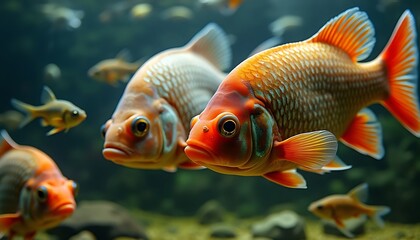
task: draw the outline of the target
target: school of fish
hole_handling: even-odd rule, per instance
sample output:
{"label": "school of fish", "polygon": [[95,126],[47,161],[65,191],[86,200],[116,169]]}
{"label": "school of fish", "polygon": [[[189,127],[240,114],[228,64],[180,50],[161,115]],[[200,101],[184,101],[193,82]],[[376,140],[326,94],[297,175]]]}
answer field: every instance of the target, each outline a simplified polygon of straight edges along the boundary
{"label": "school of fish", "polygon": [[[420,138],[420,114],[417,91],[417,68],[418,62],[417,37],[413,15],[408,9],[402,14],[387,44],[376,58],[368,62],[363,62],[371,53],[375,43],[374,28],[366,13],[354,7],[331,19],[315,35],[304,41],[279,45],[286,29],[299,26],[303,23],[299,16],[284,16],[271,24],[272,37],[261,44],[245,59],[229,72],[232,62],[231,39],[217,23],[210,23],[193,36],[185,46],[165,50],[156,54],[146,61],[129,62],[128,50],[121,50],[115,58],[102,60],[88,70],[88,76],[116,87],[121,82],[128,82],[110,119],[103,124],[101,130],[104,140],[102,154],[105,159],[129,168],[163,170],[174,173],[178,168],[194,170],[206,168],[224,174],[243,176],[261,176],[270,181],[289,188],[307,188],[306,179],[296,170],[301,170],[320,174],[352,168],[337,157],[338,140],[358,152],[380,160],[385,153],[382,141],[382,128],[375,114],[366,107],[376,103],[383,105],[406,129]],[[53,227],[70,217],[76,209],[77,184],[63,175],[53,159],[37,148],[18,144],[2,129],[0,140],[0,232],[10,240],[22,235],[25,240],[33,240],[37,232]],[[0,114],[0,124],[12,130],[23,127],[36,118],[41,118],[41,126],[51,126],[48,136],[76,127],[87,118],[86,112],[71,102],[57,98],[49,87],[44,86],[41,98],[42,105],[34,106],[12,98],[11,103],[19,112],[11,110]],[[373,206],[365,204],[368,186],[365,182],[344,195],[331,195],[310,204],[308,210],[317,216],[330,222],[347,237],[355,237],[347,222],[354,219],[364,221],[368,215],[381,227],[385,226],[381,217],[391,211],[387,206]],[[107,7],[108,21],[130,8],[138,20],[148,17],[154,8],[137,2],[124,2]],[[198,7],[216,9],[224,15],[233,15],[243,0],[199,0]],[[56,64],[48,64],[45,69],[44,77],[50,81],[62,78],[61,71]],[[189,13],[181,16],[175,15],[170,18],[190,18]],[[74,30],[81,25],[81,17],[78,18]]]}

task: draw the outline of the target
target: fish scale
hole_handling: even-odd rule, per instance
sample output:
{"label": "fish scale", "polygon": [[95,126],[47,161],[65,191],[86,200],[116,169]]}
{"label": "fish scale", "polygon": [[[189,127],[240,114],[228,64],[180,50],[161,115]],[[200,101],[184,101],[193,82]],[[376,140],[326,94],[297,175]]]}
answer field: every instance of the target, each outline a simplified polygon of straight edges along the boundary
{"label": "fish scale", "polygon": [[[342,50],[326,44],[318,43],[306,44],[302,48],[303,44],[285,45],[269,50],[266,55],[256,55],[244,64],[237,67],[237,74],[243,79],[249,82],[256,97],[262,100],[274,114],[279,129],[283,129],[282,140],[297,134],[316,130],[327,129],[336,135],[341,136],[354,115],[362,107],[384,98],[388,93],[385,72],[382,67],[371,64],[359,64],[352,62],[349,56]],[[314,120],[312,112],[317,112],[319,117]],[[259,62],[270,61],[270,65],[264,65]],[[307,112],[307,107],[313,110]],[[269,76],[263,78],[258,76]],[[290,56],[285,58],[282,56]],[[318,97],[310,97],[314,95]]]}

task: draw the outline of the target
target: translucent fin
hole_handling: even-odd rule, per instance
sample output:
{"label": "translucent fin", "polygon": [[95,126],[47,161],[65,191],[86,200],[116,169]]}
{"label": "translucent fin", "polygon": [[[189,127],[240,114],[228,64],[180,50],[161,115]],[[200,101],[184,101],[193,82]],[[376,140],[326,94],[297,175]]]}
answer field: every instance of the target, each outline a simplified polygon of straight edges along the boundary
{"label": "translucent fin", "polygon": [[323,167],[322,166],[322,170],[327,171],[338,171],[350,169],[353,166],[345,164],[338,156],[334,156],[336,157],[329,163]]}
{"label": "translucent fin", "polygon": [[375,42],[374,31],[373,26],[366,13],[361,11],[356,7],[346,11],[332,19],[316,34],[307,41],[314,42],[323,42],[340,48],[347,52],[353,61],[358,61],[363,60],[368,57],[372,50]]}
{"label": "translucent fin", "polygon": [[263,175],[264,178],[268,179],[268,180],[286,187],[293,188],[301,188],[303,189],[307,188],[305,179],[295,170],[297,169],[293,169],[291,170],[285,171],[271,172]]}
{"label": "translucent fin", "polygon": [[45,104],[52,101],[56,100],[56,98],[54,94],[50,88],[46,86],[44,86],[43,91],[41,95],[41,103]]}
{"label": "translucent fin", "polygon": [[11,99],[11,103],[16,109],[25,113],[26,115],[24,119],[22,121],[19,126],[21,128],[28,124],[30,122],[35,118],[34,113],[33,115],[35,107],[29,104],[27,104],[16,99]]}
{"label": "translucent fin", "polygon": [[313,169],[315,170],[320,169],[329,163],[333,159],[336,154],[337,148],[337,141],[334,135],[328,131],[323,130],[321,131],[317,131],[299,134],[280,142],[275,142],[273,148],[275,152],[275,156],[280,159],[290,161],[308,169]]}
{"label": "translucent fin", "polygon": [[402,124],[406,128],[416,136],[420,138],[420,112],[418,103],[417,82],[418,81],[417,68],[418,60],[417,39],[414,19],[410,11],[406,10],[402,15],[387,45],[378,58],[382,59],[385,63],[387,70],[387,74],[390,87],[390,96],[382,103]]}
{"label": "translucent fin", "polygon": [[341,141],[348,146],[363,154],[371,156],[376,159],[381,159],[384,155],[384,148],[382,142],[382,130],[381,126],[373,112],[366,108],[359,112],[350,124],[345,133],[341,137],[340,141]]}
{"label": "translucent fin", "polygon": [[383,216],[389,213],[392,210],[389,207],[385,206],[375,206],[374,209],[374,215],[373,213],[372,218],[375,223],[378,227],[383,228],[384,226],[384,222],[382,218],[382,216]]}
{"label": "translucent fin", "polygon": [[167,172],[173,173],[177,171],[177,167],[175,166],[165,166],[167,167],[163,167],[162,169]]}
{"label": "translucent fin", "polygon": [[116,56],[116,59],[122,61],[127,62],[131,60],[131,54],[129,50],[127,49],[124,49],[120,50]]}
{"label": "translucent fin", "polygon": [[0,152],[0,156],[4,155],[6,152],[12,149],[16,149],[19,145],[13,140],[7,132],[6,130],[1,130],[1,139]]}
{"label": "translucent fin", "polygon": [[49,136],[55,134],[64,130],[66,129],[64,128],[53,128],[53,129],[49,131],[46,135]]}
{"label": "translucent fin", "polygon": [[368,198],[368,184],[366,183],[362,183],[364,184],[361,184],[352,189],[347,195],[354,199],[361,202],[366,202]]}
{"label": "translucent fin", "polygon": [[228,38],[224,32],[217,24],[213,23],[209,23],[199,32],[197,33],[187,45],[193,51],[203,56],[221,70],[226,70],[230,68],[232,60],[232,54],[231,49]]}

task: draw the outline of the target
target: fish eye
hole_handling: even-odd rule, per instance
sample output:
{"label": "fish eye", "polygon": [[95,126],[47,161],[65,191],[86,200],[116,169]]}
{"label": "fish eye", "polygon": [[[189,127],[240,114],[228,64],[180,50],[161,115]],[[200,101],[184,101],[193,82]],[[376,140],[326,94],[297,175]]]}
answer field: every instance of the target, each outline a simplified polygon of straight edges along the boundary
{"label": "fish eye", "polygon": [[77,196],[79,191],[79,186],[76,182],[72,181],[71,185],[74,197],[75,196]]}
{"label": "fish eye", "polygon": [[79,115],[79,111],[75,110],[74,109],[71,113],[71,117],[73,118],[77,118]]}
{"label": "fish eye", "polygon": [[36,195],[37,199],[41,202],[45,202],[47,199],[48,195],[48,191],[46,187],[44,186],[40,186],[36,191]]}
{"label": "fish eye", "polygon": [[317,210],[323,210],[324,208],[324,206],[322,205],[318,205],[317,208]]}
{"label": "fish eye", "polygon": [[233,137],[238,132],[239,128],[239,121],[236,116],[232,115],[226,115],[221,118],[218,123],[218,130],[221,135],[225,137]]}
{"label": "fish eye", "polygon": [[194,117],[193,117],[190,122],[190,128],[191,130],[193,126],[197,123],[199,116],[198,115]]}
{"label": "fish eye", "polygon": [[147,118],[141,116],[137,116],[139,117],[134,118],[131,125],[131,129],[133,134],[138,137],[142,137],[146,135],[149,129],[149,122]]}

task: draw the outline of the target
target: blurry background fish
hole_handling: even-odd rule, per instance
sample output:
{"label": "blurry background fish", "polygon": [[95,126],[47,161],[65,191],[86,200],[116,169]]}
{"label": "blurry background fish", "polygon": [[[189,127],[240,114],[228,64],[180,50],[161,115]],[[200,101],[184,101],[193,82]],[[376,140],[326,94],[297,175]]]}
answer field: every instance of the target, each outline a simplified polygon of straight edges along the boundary
{"label": "blurry background fish", "polygon": [[18,129],[23,120],[24,116],[23,114],[17,111],[13,110],[9,110],[2,113],[0,113],[0,126],[9,130],[13,130]]}
{"label": "blurry background fish", "polygon": [[229,15],[233,14],[240,5],[242,2],[242,0],[199,0],[198,2],[198,6],[202,8],[217,9],[221,14],[225,15]]}
{"label": "blurry background fish", "polygon": [[61,71],[59,67],[55,64],[53,63],[49,63],[51,64],[47,64],[44,68],[44,80],[47,82],[54,82],[58,81],[61,77]]}
{"label": "blurry background fish", "polygon": [[183,6],[175,6],[168,8],[161,12],[160,17],[164,20],[175,21],[179,21],[190,20],[193,18],[194,14],[190,8]]}
{"label": "blurry background fish", "polygon": [[41,6],[41,10],[47,19],[52,23],[55,28],[62,29],[76,29],[80,27],[82,22],[82,18],[84,17],[84,11],[80,10],[71,9],[71,8],[56,4],[57,3],[48,3]]}

